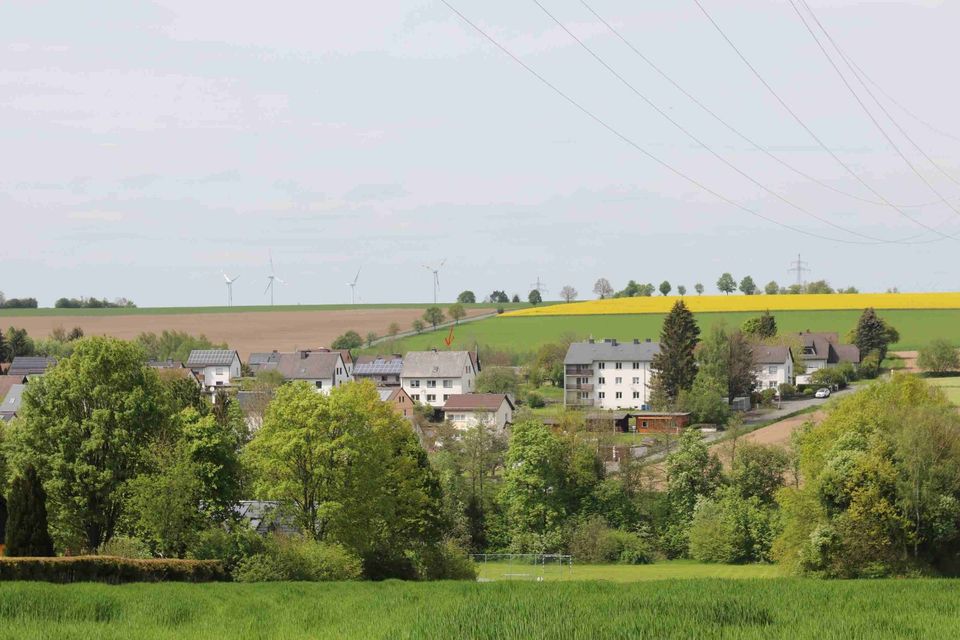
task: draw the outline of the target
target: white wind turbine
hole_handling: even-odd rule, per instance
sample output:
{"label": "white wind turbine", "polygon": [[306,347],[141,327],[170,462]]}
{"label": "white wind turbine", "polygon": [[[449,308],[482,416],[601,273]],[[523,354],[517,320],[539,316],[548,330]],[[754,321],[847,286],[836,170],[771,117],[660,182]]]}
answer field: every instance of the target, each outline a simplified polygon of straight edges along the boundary
{"label": "white wind turbine", "polygon": [[233,300],[232,285],[240,276],[238,275],[232,278],[227,275],[223,270],[222,274],[226,284],[227,290],[227,294],[228,306],[231,307],[233,306]]}
{"label": "white wind turbine", "polygon": [[351,302],[352,306],[356,302],[355,291],[358,280],[362,267],[358,271],[353,281],[345,283],[351,288]]}
{"label": "white wind turbine", "polygon": [[447,259],[445,257],[436,268],[428,265],[423,265],[426,269],[432,272],[433,276],[434,300],[434,304],[436,304],[438,295],[439,283],[439,272],[444,265]]}
{"label": "white wind turbine", "polygon": [[271,306],[274,306],[274,287],[275,283],[286,284],[285,281],[275,275],[274,265],[272,258],[272,253],[270,253],[269,261],[270,263],[270,274],[267,276],[268,282],[267,286],[264,291],[265,295],[268,291],[270,294]]}

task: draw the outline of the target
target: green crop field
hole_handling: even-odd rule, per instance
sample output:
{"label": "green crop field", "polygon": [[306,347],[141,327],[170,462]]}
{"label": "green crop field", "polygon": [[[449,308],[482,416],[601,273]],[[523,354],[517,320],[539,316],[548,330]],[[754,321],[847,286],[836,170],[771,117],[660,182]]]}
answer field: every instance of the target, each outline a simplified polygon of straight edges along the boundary
{"label": "green crop field", "polygon": [[607,565],[567,564],[546,561],[543,565],[517,562],[485,561],[478,555],[477,564],[481,581],[518,580],[568,581],[591,581],[634,582],[673,579],[695,579],[710,578],[743,579],[775,578],[781,575],[779,566],[766,564],[733,565],[725,564],[707,564],[686,560],[665,561],[647,565],[625,565],[621,564]]}
{"label": "green crop field", "polygon": [[[394,304],[374,304],[284,305],[233,306],[189,307],[149,307],[84,309],[72,308],[46,308],[30,309],[8,308],[0,309],[0,317],[75,316],[119,316],[142,315],[181,315],[219,313],[278,312],[305,311],[330,311],[403,308],[423,309],[432,305],[428,303],[396,303]],[[502,307],[506,310],[520,309],[529,307],[529,303],[510,303],[501,305],[481,303],[464,305],[468,309],[488,309],[492,311],[498,307]],[[438,306],[445,311],[453,303],[441,303]]]}
{"label": "green crop field", "polygon": [[925,380],[930,384],[936,386],[942,389],[949,401],[955,405],[960,406],[960,377],[932,377]]}
{"label": "green crop field", "polygon": [[[518,352],[531,352],[544,343],[557,340],[568,333],[582,339],[591,336],[598,339],[607,337],[623,341],[637,338],[658,340],[664,314],[638,315],[553,316],[537,317],[497,317],[470,323],[456,329],[453,348],[471,348],[475,343]],[[890,310],[877,313],[899,330],[902,339],[892,349],[915,350],[937,336],[960,342],[960,310]],[[805,330],[838,332],[843,340],[856,323],[860,310],[778,312],[774,314],[781,332],[796,332]],[[405,338],[396,345],[398,352],[436,347],[444,348],[443,338],[448,336],[445,330]],[[758,314],[750,312],[731,313],[702,313],[695,315],[702,331],[717,322],[723,322],[732,327],[738,327],[747,319]]]}
{"label": "green crop field", "polygon": [[224,584],[49,585],[34,583],[0,583],[0,636],[20,640],[63,639],[211,639],[233,638],[284,639],[500,639],[756,638],[948,638],[960,636],[960,582],[944,580],[821,581],[786,579],[741,580],[693,579],[622,584],[609,582],[383,583],[279,583],[254,585]]}

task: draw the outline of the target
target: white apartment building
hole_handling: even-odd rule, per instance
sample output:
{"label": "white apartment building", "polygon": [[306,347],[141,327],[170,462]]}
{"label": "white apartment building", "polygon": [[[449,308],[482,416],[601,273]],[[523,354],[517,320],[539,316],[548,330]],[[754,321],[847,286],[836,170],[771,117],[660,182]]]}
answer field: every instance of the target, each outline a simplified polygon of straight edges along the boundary
{"label": "white apartment building", "polygon": [[407,353],[403,360],[402,370],[400,376],[401,386],[415,402],[429,405],[437,409],[441,409],[451,396],[470,393],[474,390],[477,375],[480,371],[480,364],[476,353],[464,351],[415,351]]}
{"label": "white apartment building", "polygon": [[753,349],[753,358],[757,380],[756,389],[778,388],[782,384],[793,384],[794,378],[793,355],[789,347],[783,346],[771,346],[759,345]]}
{"label": "white apartment building", "polygon": [[564,406],[600,409],[643,409],[648,408],[651,378],[653,374],[652,359],[661,350],[658,342],[635,340],[623,344],[614,339],[606,339],[600,342],[592,340],[570,344],[565,361]]}

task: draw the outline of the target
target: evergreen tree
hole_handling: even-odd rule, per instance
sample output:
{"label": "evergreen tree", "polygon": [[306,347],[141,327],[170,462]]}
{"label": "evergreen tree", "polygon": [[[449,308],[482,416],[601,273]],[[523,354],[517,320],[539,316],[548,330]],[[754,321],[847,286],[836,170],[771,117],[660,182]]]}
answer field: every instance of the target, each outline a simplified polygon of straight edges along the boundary
{"label": "evergreen tree", "polygon": [[881,361],[885,358],[889,344],[899,341],[899,333],[877,315],[873,307],[864,309],[851,336],[851,340],[859,349],[862,358],[875,351]]}
{"label": "evergreen tree", "polygon": [[700,331],[692,314],[682,300],[678,300],[664,321],[660,339],[660,352],[654,356],[652,366],[657,372],[654,377],[654,385],[670,401],[675,400],[680,390],[689,390],[692,386],[697,370],[694,351],[699,340]]}
{"label": "evergreen tree", "polygon": [[16,477],[12,483],[8,503],[8,516],[5,534],[6,555],[13,557],[45,557],[54,555],[53,543],[48,531],[46,504],[46,496],[36,471],[32,465],[28,465],[23,474]]}

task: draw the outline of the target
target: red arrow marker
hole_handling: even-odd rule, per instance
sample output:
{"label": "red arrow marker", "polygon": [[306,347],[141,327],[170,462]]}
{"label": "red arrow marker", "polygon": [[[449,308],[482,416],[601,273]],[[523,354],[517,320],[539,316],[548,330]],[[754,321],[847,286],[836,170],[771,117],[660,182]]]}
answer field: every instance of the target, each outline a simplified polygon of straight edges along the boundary
{"label": "red arrow marker", "polygon": [[451,325],[448,337],[445,338],[444,341],[447,347],[450,347],[454,339],[454,329]]}

